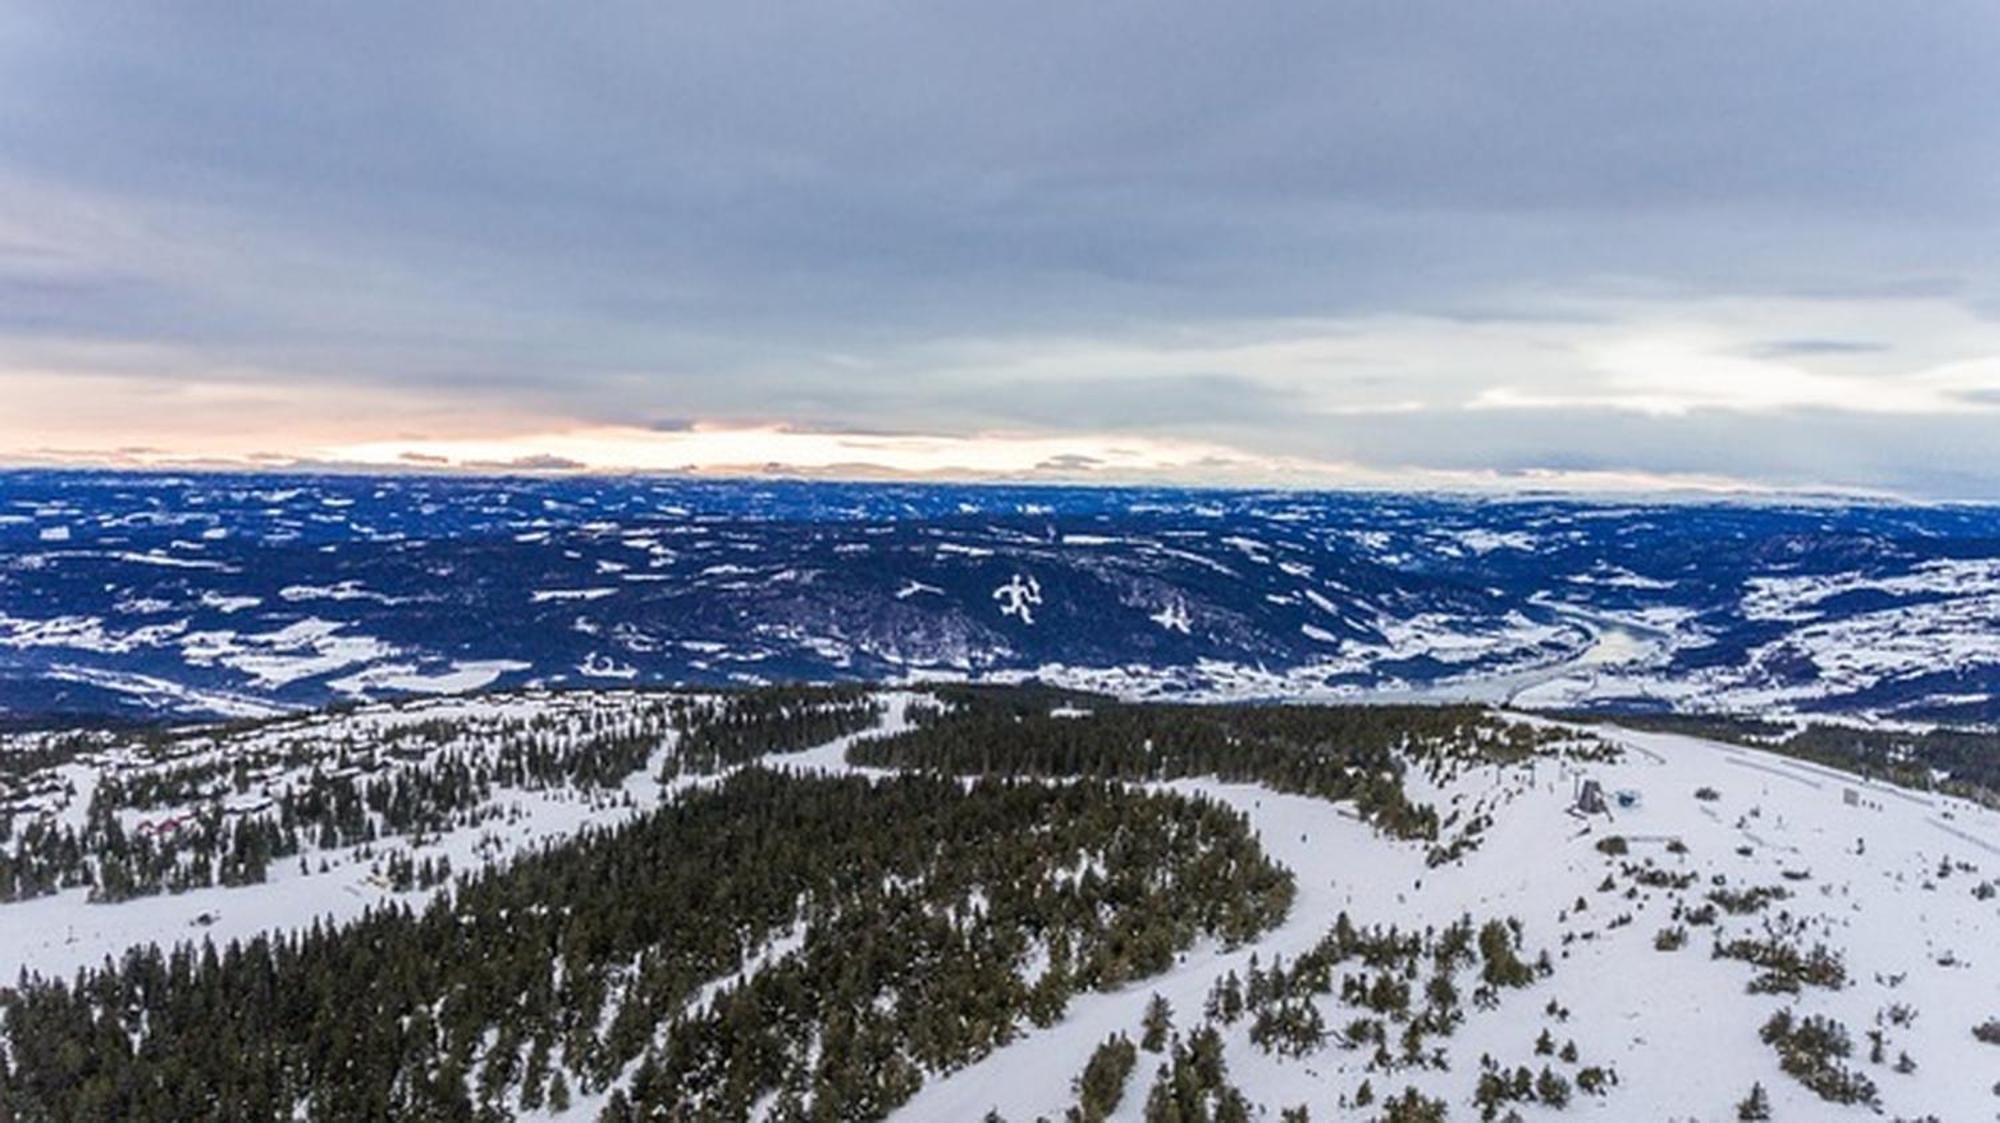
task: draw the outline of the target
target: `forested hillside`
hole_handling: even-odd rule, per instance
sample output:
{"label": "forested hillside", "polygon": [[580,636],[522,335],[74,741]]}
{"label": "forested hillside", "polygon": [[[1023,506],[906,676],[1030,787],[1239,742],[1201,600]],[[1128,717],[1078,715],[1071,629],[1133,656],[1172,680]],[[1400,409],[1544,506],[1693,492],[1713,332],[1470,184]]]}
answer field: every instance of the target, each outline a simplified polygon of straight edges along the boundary
{"label": "forested hillside", "polygon": [[[891,691],[829,686],[699,691],[532,691],[380,704],[210,727],[94,729],[0,737],[0,872],[0,1119],[927,1120],[1092,1123],[1498,1120],[1575,1113],[1611,1118],[1980,1118],[2000,1016],[1987,951],[2000,936],[2000,818],[1938,786],[1885,736],[1846,741],[1798,734],[1761,751],[1756,728],[1725,742],[1605,724],[1588,727],[1467,706],[1147,705],[1055,688],[940,685]],[[1889,763],[1872,778],[1831,768],[1846,751]]]}
{"label": "forested hillside", "polygon": [[778,1118],[874,1118],[908,1097],[928,1072],[953,1069],[1012,1039],[1021,1025],[1059,1018],[1074,990],[1114,986],[1159,970],[1197,936],[1240,943],[1284,916],[1291,878],[1260,854],[1239,816],[1193,799],[1137,794],[1110,785],[797,778],[753,769],[635,823],[547,851],[460,886],[422,911],[378,910],[349,926],[214,948],[142,949],[73,981],[31,979],[6,999],[7,1105],[19,1119],[277,1118],[301,1107],[310,1118],[495,1118],[618,1083],[607,1117],[665,1111],[735,1119],[772,1093]]}

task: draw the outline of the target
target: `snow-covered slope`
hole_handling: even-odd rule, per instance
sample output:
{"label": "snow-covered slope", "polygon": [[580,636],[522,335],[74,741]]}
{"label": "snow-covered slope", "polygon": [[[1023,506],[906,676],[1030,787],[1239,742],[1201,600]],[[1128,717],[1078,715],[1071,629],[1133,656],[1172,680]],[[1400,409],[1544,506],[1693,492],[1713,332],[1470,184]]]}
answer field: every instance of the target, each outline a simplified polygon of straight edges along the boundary
{"label": "snow-covered slope", "polygon": [[[1218,1020],[1230,1082],[1270,1113],[1305,1105],[1313,1119],[1360,1117],[1364,1083],[1376,1102],[1411,1087],[1446,1104],[1452,1118],[1474,1118],[1485,1057],[1500,1071],[1549,1069],[1570,1091],[1566,1112],[1611,1119],[1729,1119],[1755,1083],[1766,1089],[1778,1119],[1866,1118],[1870,1108],[1830,1104],[1780,1068],[1780,1053],[1759,1034],[1779,1011],[1837,1020],[1854,1043],[1841,1065],[1871,1083],[1887,1118],[1992,1118],[2000,1050],[1972,1033],[2000,1011],[2000,814],[1961,800],[1888,786],[1785,757],[1677,735],[1596,729],[1554,738],[1520,763],[1409,764],[1404,790],[1446,816],[1439,843],[1466,840],[1444,861],[1429,844],[1388,839],[1345,804],[1204,779],[1161,786],[1221,801],[1246,815],[1267,852],[1296,874],[1297,896],[1285,922],[1238,948],[1196,944],[1165,973],[1108,993],[1078,993],[1064,1016],[961,1070],[933,1075],[897,1115],[910,1120],[1062,1117],[1090,1051],[1113,1033],[1136,1039],[1153,994],[1170,1002],[1182,1041],[1199,1026],[1218,981],[1298,962],[1340,926],[1418,936],[1427,951],[1456,923],[1510,927],[1525,962],[1545,964],[1514,984],[1482,987],[1477,958],[1443,969],[1427,953],[1409,962],[1414,1002],[1400,1013],[1371,1009],[1339,983],[1380,973],[1351,957],[1337,964],[1327,991],[1303,994],[1326,1034],[1295,1054],[1257,1044],[1254,1016]],[[383,706],[185,738],[172,750],[172,768],[221,767],[228,784],[119,816],[126,830],[202,812],[268,817],[264,798],[376,745],[382,774],[500,753],[497,744],[613,748],[640,739],[629,773],[584,785],[503,782],[436,829],[397,835],[384,817],[369,842],[305,846],[300,861],[275,861],[264,883],[94,903],[81,887],[0,907],[0,978],[25,970],[62,976],[141,942],[229,938],[352,918],[373,902],[420,902],[436,889],[390,884],[397,856],[449,857],[458,873],[639,813],[703,778],[661,779],[678,737],[664,718],[710,702],[653,693],[525,694]],[[95,786],[163,770],[107,742],[43,777],[19,821],[81,824]],[[1421,1037],[1421,1063],[1409,1063],[1399,1039],[1440,974],[1454,981],[1463,1024]],[[853,733],[772,760],[803,771],[846,772]],[[1114,1119],[1138,1120],[1161,1055],[1143,1052]],[[882,696],[875,732],[907,729],[910,694]],[[1385,1023],[1386,1051],[1344,1040],[1358,1017]],[[609,1090],[582,1096],[562,1118],[590,1118]],[[52,739],[40,734],[7,741],[7,752],[47,751]],[[1578,794],[1593,783],[1608,810],[1579,811]],[[1557,1113],[1531,1100],[1503,1106],[1531,1119]],[[776,945],[750,958],[746,971],[786,953]]]}
{"label": "snow-covered slope", "polygon": [[[1218,798],[1250,815],[1268,851],[1298,873],[1299,899],[1286,924],[1250,946],[1192,952],[1168,975],[1116,994],[1079,997],[1068,1019],[925,1089],[898,1117],[912,1120],[973,1119],[992,1109],[1009,1119],[1057,1118],[1075,1098],[1068,1083],[1097,1043],[1120,1031],[1135,1039],[1150,995],[1166,996],[1183,1025],[1199,1021],[1209,991],[1229,971],[1246,976],[1252,961],[1297,960],[1346,912],[1355,924],[1440,929],[1465,916],[1518,918],[1528,951],[1549,951],[1554,972],[1470,1018],[1447,1042],[1450,1070],[1371,1071],[1369,1050],[1329,1045],[1292,1060],[1253,1045],[1247,1020],[1225,1031],[1230,1079],[1272,1113],[1302,1103],[1315,1119],[1345,1118],[1364,1079],[1380,1097],[1411,1085],[1448,1103],[1452,1118],[1469,1118],[1482,1058],[1574,1075],[1581,1066],[1608,1066],[1618,1079],[1607,1095],[1574,1095],[1566,1112],[1607,1119],[1735,1119],[1735,1104],[1761,1081],[1780,1119],[1870,1118],[1869,1108],[1830,1105],[1784,1073],[1758,1031],[1778,1009],[1833,1016],[1850,1028],[1857,1046],[1851,1065],[1874,1080],[1888,1118],[1983,1119],[1999,1111],[2000,1048],[1976,1041],[1971,1030],[2000,1012],[2000,813],[1966,803],[1878,785],[1789,759],[1681,736],[1618,731],[1608,738],[1627,749],[1616,763],[1540,760],[1526,767],[1475,769],[1435,793],[1452,807],[1486,806],[1495,818],[1480,847],[1458,862],[1430,869],[1420,847],[1389,843],[1336,806],[1248,786],[1190,782],[1173,786]],[[1773,995],[1745,991],[1758,971],[1738,959],[1713,957],[1717,943],[1763,932],[1784,916],[1805,945],[1824,943],[1845,963],[1846,986]],[[1675,911],[1703,906],[1710,891],[1776,886],[1790,895],[1749,916],[1718,911],[1713,925],[1688,925]],[[1583,777],[1637,796],[1637,806],[1581,819],[1569,811]],[[1116,1120],[1139,1120],[1155,1057],[1144,1053]],[[1579,1047],[1577,1065],[1534,1053],[1541,1030]],[[1628,865],[1692,879],[1684,889],[1644,886],[1624,871]],[[1327,1027],[1340,1027],[1359,1012],[1331,997],[1319,999]],[[1679,950],[1656,950],[1658,933],[1678,926],[1688,934]],[[1886,1062],[1870,1064],[1868,1032],[1884,1032]],[[1610,857],[1597,844],[1613,836],[1627,840],[1628,854]],[[1525,1117],[1557,1117],[1552,1109],[1515,1105]],[[1894,1064],[1905,1053],[1918,1067],[1905,1075]]]}
{"label": "snow-covered slope", "polygon": [[[191,730],[166,743],[118,732],[0,735],[0,766],[58,745],[90,746],[68,764],[0,776],[0,817],[11,829],[0,837],[0,857],[20,857],[29,835],[47,825],[86,831],[94,798],[107,780],[127,789],[109,814],[129,841],[149,840],[162,853],[181,847],[177,868],[189,869],[193,838],[204,820],[284,826],[286,809],[279,798],[322,787],[386,785],[467,765],[491,767],[526,746],[567,752],[580,761],[632,741],[632,751],[585,780],[526,777],[503,779],[458,803],[452,813],[410,829],[373,807],[360,813],[367,840],[329,839],[305,822],[295,823],[299,854],[269,861],[255,884],[201,885],[104,902],[101,892],[80,885],[0,904],[0,978],[14,979],[22,970],[63,977],[142,943],[210,940],[220,944],[275,930],[302,930],[318,920],[338,924],[384,904],[420,907],[457,875],[505,864],[524,853],[645,814],[692,787],[714,783],[728,771],[667,776],[685,722],[719,712],[713,696],[644,691],[579,689],[380,703],[253,724]],[[866,723],[870,736],[900,730],[909,694],[880,692],[880,720]],[[146,779],[198,776],[185,790],[150,799],[139,794]],[[429,885],[393,872],[400,863],[431,863],[438,871]],[[829,741],[817,751],[838,756],[859,733]],[[90,858],[100,885],[103,864]]]}
{"label": "snow-covered slope", "polygon": [[[580,743],[599,724],[651,734],[657,742],[631,774],[603,787],[517,785],[497,790],[463,824],[399,835],[371,815],[379,835],[367,843],[322,845],[308,829],[299,858],[272,860],[259,884],[143,894],[115,903],[97,903],[83,886],[1,905],[0,974],[13,979],[22,969],[58,976],[117,957],[128,945],[209,938],[219,944],[276,929],[299,930],[319,920],[337,923],[389,902],[420,905],[444,884],[398,886],[384,872],[398,858],[445,863],[455,873],[497,864],[544,843],[571,837],[587,825],[615,823],[657,806],[677,785],[659,779],[660,764],[674,743],[674,731],[646,719],[662,695],[583,693],[490,697],[385,704],[185,737],[165,754],[147,750],[116,736],[100,737],[105,746],[55,770],[60,784],[23,784],[14,804],[14,854],[37,820],[84,830],[93,796],[106,777],[128,784],[181,769],[216,769],[216,777],[183,796],[143,807],[123,806],[114,813],[125,835],[167,847],[189,835],[203,816],[218,815],[228,822],[278,818],[269,796],[322,779],[391,778],[398,768],[421,769],[448,755],[491,756],[510,728],[527,723]],[[0,752],[30,753],[64,738],[31,733],[10,738]],[[446,721],[463,726],[449,741],[424,737],[425,726]],[[392,751],[399,733],[411,737],[408,750]]]}

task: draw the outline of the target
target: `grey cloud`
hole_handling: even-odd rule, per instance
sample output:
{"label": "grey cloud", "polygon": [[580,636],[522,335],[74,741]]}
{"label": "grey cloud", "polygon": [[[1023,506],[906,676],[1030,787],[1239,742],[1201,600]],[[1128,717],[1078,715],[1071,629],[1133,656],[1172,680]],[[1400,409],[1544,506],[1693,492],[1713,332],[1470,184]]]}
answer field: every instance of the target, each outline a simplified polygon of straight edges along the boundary
{"label": "grey cloud", "polygon": [[[569,471],[585,469],[587,465],[574,459],[548,454],[539,454],[512,458],[501,461],[468,461],[465,467],[488,470],[553,471]],[[409,459],[410,455],[406,453],[403,458]]]}
{"label": "grey cloud", "polygon": [[[1802,473],[1845,421],[1785,419],[1771,449],[1732,420],[1579,419],[1563,411],[1328,420],[1301,409],[1298,397],[1217,369],[1109,379],[1087,369],[1027,395],[947,370],[913,370],[908,355],[958,340],[1127,337],[1209,324],[1392,314],[1519,322],[1578,317],[1539,298],[1567,293],[1943,300],[1998,309],[2000,126],[1999,10],[1986,3],[1540,3],[1240,6],[1169,3],[663,5],[618,1],[573,11],[519,3],[288,5],[26,2],[0,13],[0,180],[77,202],[7,215],[66,256],[0,256],[0,367],[43,355],[40,340],[175,343],[169,378],[216,375],[430,389],[505,400],[563,419],[736,418],[891,431],[1102,427],[1212,435],[1255,448],[1343,450],[1378,463],[1620,461]],[[1836,359],[1877,341],[1775,339],[1767,356]],[[1881,447],[1865,475],[1930,478],[1914,451]]]}
{"label": "grey cloud", "polygon": [[1765,358],[1832,356],[1879,353],[1888,350],[1888,345],[1879,342],[1831,339],[1794,339],[1769,341],[1747,349],[1747,353],[1754,357]]}
{"label": "grey cloud", "polygon": [[1005,384],[954,387],[939,396],[965,416],[1051,427],[1172,429],[1196,425],[1237,425],[1266,423],[1297,415],[1301,405],[1296,394],[1236,375],[1217,373],[1102,378],[1087,375],[1027,385]]}
{"label": "grey cloud", "polygon": [[1099,458],[1083,454],[1066,453],[1048,458],[1035,465],[1036,470],[1055,472],[1079,472],[1093,470],[1105,463]]}

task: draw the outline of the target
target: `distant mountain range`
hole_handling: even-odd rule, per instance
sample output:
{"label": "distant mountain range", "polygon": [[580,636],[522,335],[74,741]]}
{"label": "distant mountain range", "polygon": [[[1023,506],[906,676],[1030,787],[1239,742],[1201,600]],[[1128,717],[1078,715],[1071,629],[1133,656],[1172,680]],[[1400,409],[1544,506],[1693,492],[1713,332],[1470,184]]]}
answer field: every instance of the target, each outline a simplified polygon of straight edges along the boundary
{"label": "distant mountain range", "polygon": [[503,686],[1032,677],[1138,697],[1270,699],[1367,695],[1505,700],[1522,707],[1584,707],[2000,722],[2000,507],[1482,499],[1433,495],[618,479],[135,474],[0,472],[0,719],[21,723],[70,718],[249,715],[349,699]]}

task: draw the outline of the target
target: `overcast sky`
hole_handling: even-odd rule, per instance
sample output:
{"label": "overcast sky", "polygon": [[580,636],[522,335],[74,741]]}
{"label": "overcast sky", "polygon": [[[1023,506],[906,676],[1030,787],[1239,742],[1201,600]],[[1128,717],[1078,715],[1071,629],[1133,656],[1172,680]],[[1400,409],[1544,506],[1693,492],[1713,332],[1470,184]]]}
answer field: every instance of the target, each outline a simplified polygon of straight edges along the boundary
{"label": "overcast sky", "polygon": [[1976,2],[1330,3],[269,4],[0,1],[0,459],[334,460],[784,468],[1387,484],[1691,483],[1877,489],[1918,496],[2000,498],[2000,4]]}

